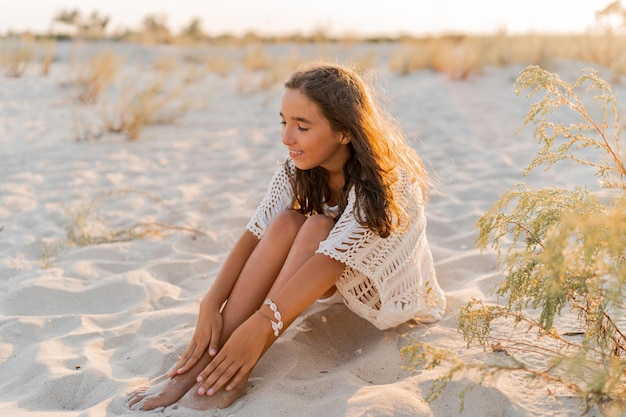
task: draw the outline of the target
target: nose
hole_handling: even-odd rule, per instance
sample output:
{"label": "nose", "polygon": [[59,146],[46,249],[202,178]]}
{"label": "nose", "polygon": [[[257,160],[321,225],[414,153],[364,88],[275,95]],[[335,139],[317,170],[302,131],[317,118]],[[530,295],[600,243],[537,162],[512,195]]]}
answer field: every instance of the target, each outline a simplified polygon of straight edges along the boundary
{"label": "nose", "polygon": [[281,131],[281,139],[283,144],[288,146],[294,144],[295,142],[292,135],[287,127],[283,127]]}

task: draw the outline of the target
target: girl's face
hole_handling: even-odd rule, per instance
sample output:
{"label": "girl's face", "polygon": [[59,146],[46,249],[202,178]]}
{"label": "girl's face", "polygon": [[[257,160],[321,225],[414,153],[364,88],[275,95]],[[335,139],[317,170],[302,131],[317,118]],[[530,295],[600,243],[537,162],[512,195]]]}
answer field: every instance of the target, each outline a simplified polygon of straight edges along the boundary
{"label": "girl's face", "polygon": [[282,142],[289,148],[289,155],[293,160],[296,167],[302,170],[306,170],[321,166],[331,173],[342,172],[344,166],[350,155],[348,144],[351,138],[346,133],[333,131],[327,119],[322,116],[317,105],[297,89],[286,88],[282,95],[280,114],[281,118],[281,132]]}

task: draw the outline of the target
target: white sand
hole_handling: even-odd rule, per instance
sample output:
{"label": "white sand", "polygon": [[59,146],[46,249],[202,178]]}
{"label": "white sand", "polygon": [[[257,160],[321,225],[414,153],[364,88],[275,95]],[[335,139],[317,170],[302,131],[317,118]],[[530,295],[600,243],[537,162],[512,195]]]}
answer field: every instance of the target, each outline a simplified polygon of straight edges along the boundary
{"label": "white sand", "polygon": [[[513,135],[529,108],[530,100],[515,96],[510,87],[522,67],[490,69],[463,82],[452,81],[443,75],[424,70],[403,78],[388,71],[382,53],[380,70],[386,80],[393,110],[409,134],[420,139],[416,145],[442,182],[428,209],[428,231],[440,283],[446,292],[449,309],[443,321],[425,327],[410,323],[382,332],[341,306],[312,305],[259,362],[252,375],[248,394],[229,408],[214,413],[173,410],[138,413],[125,408],[122,395],[162,374],[172,365],[193,332],[198,302],[211,284],[227,252],[253,212],[285,150],[279,139],[278,106],[280,88],[241,94],[236,91],[245,77],[235,71],[226,79],[210,74],[192,88],[195,106],[179,124],[147,127],[140,141],[131,143],[111,134],[91,143],[73,141],[72,107],[86,120],[97,115],[98,108],[79,105],[60,84],[69,78],[67,50],[44,78],[33,65],[22,79],[0,78],[0,239],[0,416],[121,416],[125,415],[220,416],[460,416],[459,392],[473,382],[469,375],[454,379],[435,402],[425,403],[423,397],[444,368],[413,373],[403,369],[399,350],[413,337],[454,351],[471,360],[493,360],[498,353],[483,353],[479,348],[467,351],[456,329],[457,310],[473,296],[493,301],[492,289],[501,277],[493,253],[480,254],[474,247],[476,219],[509,187],[521,180],[521,172],[538,148],[527,132],[517,139]],[[531,387],[521,376],[505,376],[467,392],[464,416],[579,416],[579,403],[566,397],[549,397],[545,387]],[[206,234],[199,236],[180,230],[167,231],[163,237],[67,248],[57,245],[66,239],[66,210],[84,205],[101,192],[131,190],[101,201],[98,214],[118,228],[145,221],[197,228]],[[588,173],[573,169],[532,176],[528,181],[560,185],[593,180]],[[561,63],[553,70],[576,75],[585,64]],[[178,54],[174,47],[149,52]],[[163,201],[154,201],[141,193],[159,196]]]}

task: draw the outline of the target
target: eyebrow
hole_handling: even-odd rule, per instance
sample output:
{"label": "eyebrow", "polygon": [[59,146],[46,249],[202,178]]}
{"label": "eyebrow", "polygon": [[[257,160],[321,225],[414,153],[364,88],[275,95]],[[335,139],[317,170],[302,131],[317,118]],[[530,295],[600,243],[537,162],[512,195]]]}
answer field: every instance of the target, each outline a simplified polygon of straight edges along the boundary
{"label": "eyebrow", "polygon": [[[295,117],[290,118],[295,121],[301,122],[309,124],[313,124],[313,122],[303,117],[299,116]],[[284,118],[284,116],[281,111],[280,113],[279,113],[282,118]]]}

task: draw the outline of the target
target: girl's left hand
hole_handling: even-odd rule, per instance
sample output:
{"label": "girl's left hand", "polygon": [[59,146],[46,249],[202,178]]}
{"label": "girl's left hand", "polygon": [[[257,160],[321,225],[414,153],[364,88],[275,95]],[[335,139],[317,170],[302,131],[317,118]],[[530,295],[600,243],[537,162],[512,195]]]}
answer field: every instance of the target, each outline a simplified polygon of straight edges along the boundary
{"label": "girl's left hand", "polygon": [[226,384],[226,390],[230,391],[240,382],[246,378],[261,356],[270,336],[274,337],[271,324],[260,315],[255,313],[235,330],[218,353],[201,373],[197,376],[197,382],[204,382],[198,389],[198,395],[213,395]]}

